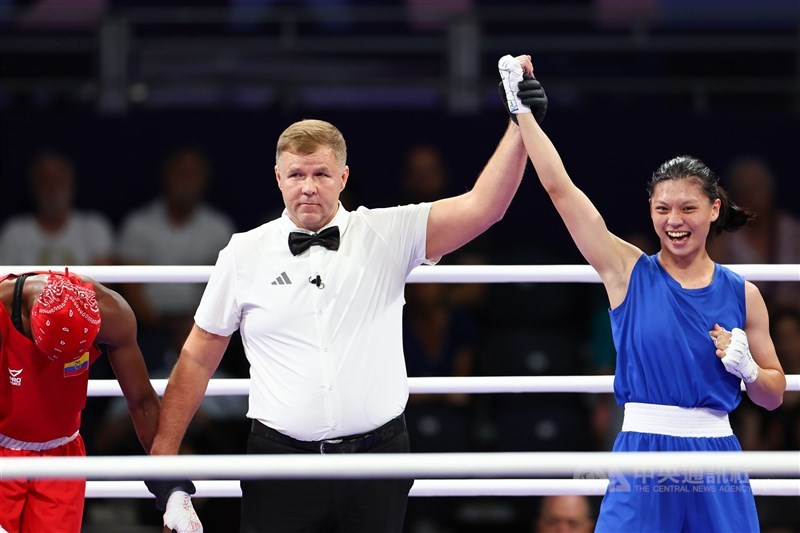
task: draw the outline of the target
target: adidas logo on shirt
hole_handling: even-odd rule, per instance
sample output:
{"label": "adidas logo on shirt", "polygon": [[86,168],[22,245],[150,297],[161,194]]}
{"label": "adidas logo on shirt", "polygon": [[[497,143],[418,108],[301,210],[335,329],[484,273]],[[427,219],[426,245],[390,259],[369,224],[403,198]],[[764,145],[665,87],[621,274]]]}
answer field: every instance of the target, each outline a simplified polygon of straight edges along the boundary
{"label": "adidas logo on shirt", "polygon": [[292,284],[292,282],[288,276],[285,271],[284,271],[277,277],[275,281],[271,282],[271,285],[283,285]]}

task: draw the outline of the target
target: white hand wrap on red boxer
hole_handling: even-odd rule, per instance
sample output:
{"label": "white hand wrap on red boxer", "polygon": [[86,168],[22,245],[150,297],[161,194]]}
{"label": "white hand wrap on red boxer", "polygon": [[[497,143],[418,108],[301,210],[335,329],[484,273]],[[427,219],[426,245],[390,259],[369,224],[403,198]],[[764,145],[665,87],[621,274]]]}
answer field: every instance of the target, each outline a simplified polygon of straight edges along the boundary
{"label": "white hand wrap on red boxer", "polygon": [[518,85],[523,79],[523,70],[519,61],[510,55],[504,55],[498,62],[498,68],[507,99],[509,112],[516,114],[531,113],[531,109],[523,104],[519,99],[517,94],[519,90]]}
{"label": "white hand wrap on red boxer", "polygon": [[731,332],[731,340],[721,360],[726,370],[730,373],[742,379],[747,383],[752,383],[757,379],[759,371],[759,367],[753,358],[750,351],[746,334],[741,328],[733,328]]}
{"label": "white hand wrap on red boxer", "polygon": [[169,496],[163,518],[164,525],[179,533],[203,533],[203,527],[193,507],[190,495],[183,491],[178,490],[174,492]]}

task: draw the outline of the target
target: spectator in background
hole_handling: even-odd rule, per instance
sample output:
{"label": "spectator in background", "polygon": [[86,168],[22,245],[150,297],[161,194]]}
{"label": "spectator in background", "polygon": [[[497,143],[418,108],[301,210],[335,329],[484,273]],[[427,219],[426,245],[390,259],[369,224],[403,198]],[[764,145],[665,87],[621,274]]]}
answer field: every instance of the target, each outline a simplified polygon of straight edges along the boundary
{"label": "spectator in background", "polygon": [[[748,226],[738,232],[721,235],[712,245],[711,251],[715,260],[724,264],[765,264],[800,263],[800,219],[777,205],[775,194],[775,179],[767,162],[752,156],[743,156],[733,161],[728,170],[731,197],[734,202],[753,213],[755,217]],[[790,306],[800,310],[800,284],[792,282],[756,282],[768,305]]]}
{"label": "spectator in background", "polygon": [[446,195],[449,182],[449,173],[440,149],[430,144],[420,144],[412,147],[405,152],[401,181],[403,198],[401,202],[414,203],[433,201]]}
{"label": "spectator in background", "polygon": [[74,202],[76,183],[73,165],[67,157],[54,151],[44,151],[34,158],[29,168],[28,181],[34,204],[35,212],[12,217],[0,228],[0,261],[7,265],[77,265],[110,264],[113,248],[113,228],[110,222],[100,213],[75,209]]}
{"label": "spectator in background", "polygon": [[591,507],[589,499],[582,495],[556,495],[554,496],[547,496],[542,499],[538,516],[534,522],[533,533],[592,533],[594,526],[594,521],[591,515]]}
{"label": "spectator in background", "polygon": [[[229,216],[207,204],[205,199],[210,177],[210,164],[204,153],[196,148],[180,148],[169,154],[163,167],[161,196],[127,215],[122,222],[117,255],[121,264],[162,265],[213,265],[219,252],[227,243],[235,230],[235,225]],[[129,284],[123,289],[140,322],[140,340],[152,371],[164,365],[164,356],[170,348],[177,354],[192,325],[194,312],[203,292],[204,284],[188,283],[171,284]]]}

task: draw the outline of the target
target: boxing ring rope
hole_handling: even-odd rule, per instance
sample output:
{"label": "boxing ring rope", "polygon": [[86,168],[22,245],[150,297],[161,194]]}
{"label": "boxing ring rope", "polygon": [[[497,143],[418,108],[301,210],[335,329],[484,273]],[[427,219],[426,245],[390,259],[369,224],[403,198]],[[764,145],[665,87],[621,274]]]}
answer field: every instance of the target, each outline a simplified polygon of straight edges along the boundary
{"label": "boxing ring rope", "polygon": [[[238,482],[228,479],[304,479],[320,477],[340,479],[363,478],[416,478],[411,496],[515,496],[557,494],[602,494],[605,489],[607,472],[624,472],[666,479],[684,473],[711,472],[717,474],[747,472],[751,474],[800,477],[800,452],[648,452],[611,453],[607,452],[509,452],[505,453],[441,453],[393,454],[389,463],[380,454],[334,455],[262,455],[45,457],[5,458],[0,467],[0,474],[4,479],[23,478],[88,478],[87,497],[150,497],[142,482],[132,480],[183,477],[212,479],[197,481],[198,497],[239,497]],[[753,494],[776,496],[800,496],[800,479],[751,479]],[[541,475],[571,476],[571,479],[513,479]],[[512,479],[459,479],[463,477],[507,476]]]}
{"label": "boxing ring rope", "polygon": [[[266,456],[268,463],[261,468],[262,456],[214,456],[214,462],[220,466],[211,472],[229,478],[232,473],[244,477],[286,477],[299,478],[320,475],[318,465],[307,466],[307,458],[314,462],[319,457],[331,463],[322,473],[331,477],[381,477],[383,473],[408,476],[415,472],[439,475],[500,474],[505,472],[512,475],[545,473],[549,475],[571,473],[573,479],[416,479],[409,496],[418,497],[536,496],[562,494],[603,495],[608,482],[596,456],[612,457],[610,453],[519,453],[498,454],[414,454],[412,461],[418,468],[401,465],[397,468],[382,469],[381,458],[373,456],[349,456],[354,457],[374,457],[371,463],[357,469],[351,464],[339,464],[341,456],[301,456],[289,468],[277,469],[274,464],[286,465],[282,457]],[[24,465],[34,460],[39,467],[53,458],[7,458],[0,467],[0,477],[73,477],[81,475],[103,478],[145,477],[151,478],[175,475],[190,476],[199,472],[195,465],[208,463],[208,456],[148,457],[55,458],[56,464],[32,469]],[[663,461],[665,454],[624,454],[644,456],[644,460],[620,465],[635,472],[663,473],[664,477],[680,472],[707,470],[722,472],[744,465],[753,473],[766,472],[771,475],[798,475],[800,471],[800,452],[743,452],[746,461],[728,461],[727,454],[704,454],[670,453],[672,461]],[[152,498],[142,481],[94,481],[87,481],[86,498]],[[800,496],[800,479],[751,479],[752,492],[758,496]],[[198,480],[196,497],[241,497],[239,480]],[[465,461],[474,464],[495,455],[502,456],[502,470],[494,460],[478,469],[461,468]],[[525,468],[524,457],[533,457],[546,467]],[[430,468],[431,460],[438,464],[443,460],[450,463],[445,467]],[[133,467],[120,468],[115,466],[133,460]],[[686,456],[691,456],[695,466],[687,467]],[[255,471],[250,467],[254,461],[259,461],[259,468]],[[75,460],[90,465],[70,465]],[[173,469],[175,462],[186,464]],[[787,468],[791,463],[799,466],[793,469]],[[750,461],[747,456],[755,456],[757,460]],[[236,465],[231,464],[230,457],[235,458]]]}
{"label": "boxing ring rope", "polygon": [[[510,497],[578,494],[589,496],[603,496],[607,487],[608,479],[549,479],[420,479],[415,481],[409,493],[411,497],[480,497],[495,496]],[[152,498],[151,494],[141,481],[87,481],[86,498]],[[800,479],[750,479],[751,487],[755,496],[800,496]],[[197,491],[194,497],[203,498],[237,498],[242,496],[239,481],[233,480],[200,480],[194,482]]]}
{"label": "boxing ring rope", "polygon": [[129,480],[178,478],[209,479],[308,479],[316,478],[341,479],[410,478],[418,479],[479,478],[503,477],[518,478],[547,476],[596,479],[612,472],[666,476],[692,472],[736,473],[746,472],[752,475],[800,478],[800,451],[745,452],[578,452],[426,453],[392,454],[389,462],[384,454],[343,454],[233,455],[229,454],[156,456],[4,457],[0,469],[0,474],[4,479],[25,478],[84,478],[96,480]]}
{"label": "boxing ring rope", "polygon": [[[408,377],[409,392],[413,394],[445,394],[458,393],[481,394],[508,393],[613,393],[613,375],[574,376],[480,376],[458,377]],[[247,395],[249,391],[249,379],[245,378],[210,379],[205,396]],[[89,380],[88,396],[121,396],[121,389],[116,379]],[[786,375],[787,391],[800,391],[800,374],[796,375]],[[167,379],[153,379],[151,381],[157,393],[162,396],[167,384]]]}
{"label": "boxing ring rope", "polygon": [[[600,277],[590,265],[437,265],[416,267],[406,280],[411,283],[516,283],[531,282],[600,283]],[[74,266],[75,271],[103,283],[145,282],[150,283],[206,283],[213,269],[212,266],[149,265],[145,266],[124,265],[120,266]],[[751,281],[800,281],[800,264],[735,264],[726,266]],[[44,266],[12,265],[0,267],[0,276],[8,274],[35,271],[63,270],[64,266]]]}
{"label": "boxing ring rope", "polygon": [[[503,453],[453,453],[393,455],[389,465],[380,455],[318,455],[286,456],[228,455],[200,456],[125,456],[6,458],[0,466],[0,477],[87,478],[87,497],[152,497],[140,480],[174,477],[206,478],[196,481],[199,497],[240,497],[239,479],[264,478],[346,478],[415,477],[410,496],[524,496],[562,494],[603,495],[607,486],[607,472],[658,473],[668,476],[681,472],[747,472],[752,475],[776,476],[782,479],[750,479],[754,494],[769,496],[800,496],[800,462],[800,452],[674,452],[613,454],[609,452],[511,452]],[[496,376],[455,378],[409,378],[410,393],[541,393],[550,392],[609,393],[613,391],[613,376]],[[589,265],[442,265],[417,267],[407,278],[410,283],[523,283],[532,282],[599,283],[599,276]],[[80,273],[103,283],[141,282],[156,283],[179,282],[206,283],[214,267],[208,266],[77,266]],[[772,265],[744,264],[726,266],[751,281],[800,281],[800,264]],[[216,379],[210,381],[206,396],[248,394],[249,379]],[[90,380],[89,396],[117,396],[121,394],[116,380]],[[0,275],[33,271],[62,270],[57,266],[11,266],[0,266]],[[787,390],[800,391],[800,374],[787,376]],[[572,479],[517,479],[529,476],[568,476]],[[159,395],[163,393],[167,380],[152,380]],[[505,476],[513,479],[461,479]]]}

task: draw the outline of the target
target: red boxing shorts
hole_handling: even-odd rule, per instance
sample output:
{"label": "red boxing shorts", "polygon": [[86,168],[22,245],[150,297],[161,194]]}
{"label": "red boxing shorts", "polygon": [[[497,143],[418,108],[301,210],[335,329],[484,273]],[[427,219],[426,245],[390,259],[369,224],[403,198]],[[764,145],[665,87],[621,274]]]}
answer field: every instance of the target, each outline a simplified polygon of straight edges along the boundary
{"label": "red boxing shorts", "polygon": [[[9,533],[80,533],[84,506],[86,484],[86,480],[40,479],[25,479],[5,480],[0,481],[0,524]],[[5,457],[85,456],[85,448],[82,438],[79,434],[75,439],[66,444],[53,449],[44,451],[12,450],[0,447],[0,460]]]}

